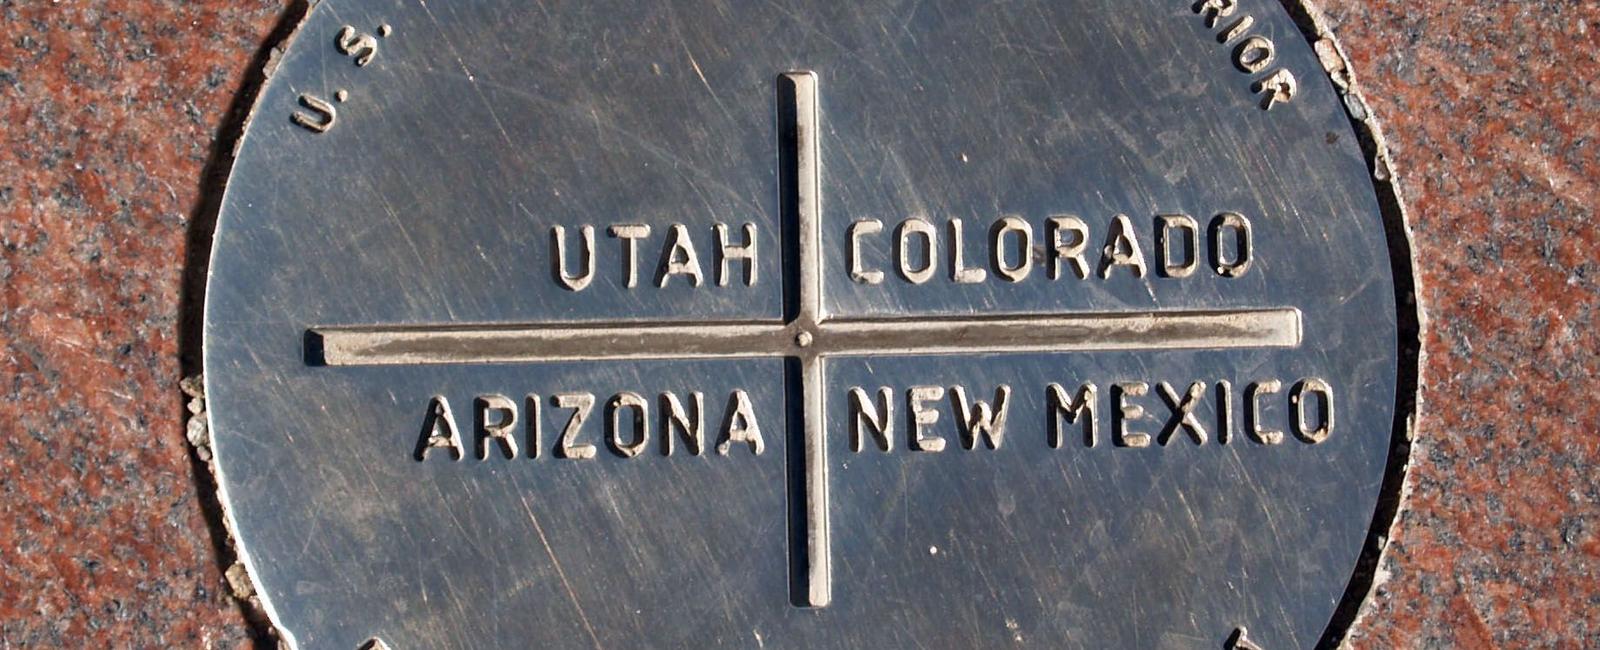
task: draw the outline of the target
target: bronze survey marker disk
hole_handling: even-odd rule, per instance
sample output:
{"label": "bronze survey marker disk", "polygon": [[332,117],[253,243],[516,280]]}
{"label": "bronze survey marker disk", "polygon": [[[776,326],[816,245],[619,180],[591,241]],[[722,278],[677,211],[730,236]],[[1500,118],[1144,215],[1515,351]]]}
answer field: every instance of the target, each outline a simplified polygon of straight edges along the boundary
{"label": "bronze survey marker disk", "polygon": [[237,154],[217,226],[206,309],[205,368],[220,490],[238,544],[273,621],[296,647],[355,648],[375,638],[393,648],[602,647],[1218,647],[1242,628],[1262,648],[1308,647],[1323,637],[1347,588],[1379,503],[1396,409],[1397,303],[1382,212],[1342,102],[1284,8],[1273,1],[582,2],[326,1],[313,5],[261,91]]}

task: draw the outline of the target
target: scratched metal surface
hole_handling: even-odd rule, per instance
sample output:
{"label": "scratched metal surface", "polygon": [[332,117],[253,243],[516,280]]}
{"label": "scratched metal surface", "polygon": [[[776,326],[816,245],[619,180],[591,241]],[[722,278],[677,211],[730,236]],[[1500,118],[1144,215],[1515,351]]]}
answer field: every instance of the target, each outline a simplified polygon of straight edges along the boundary
{"label": "scratched metal surface", "polygon": [[[238,152],[218,224],[206,310],[205,363],[219,482],[236,538],[276,625],[300,648],[354,648],[375,636],[394,647],[999,647],[1217,647],[1241,625],[1263,648],[1310,647],[1320,638],[1349,580],[1377,503],[1393,421],[1396,317],[1382,218],[1353,133],[1313,54],[1277,3],[1240,1],[1301,83],[1296,99],[1268,111],[1190,2],[739,2],[447,3],[325,0],[314,6],[262,92]],[[308,362],[306,331],[316,326],[780,319],[790,230],[781,214],[774,77],[787,70],[815,70],[821,83],[821,272],[827,313],[853,317],[1299,308],[1305,339],[1294,349],[1166,350],[830,359],[826,378],[833,602],[825,608],[795,607],[791,593],[795,387],[780,359],[330,367]],[[847,227],[855,219],[960,218],[985,227],[996,217],[1075,214],[1096,225],[1124,212],[1146,236],[1153,215],[1180,210],[1202,219],[1225,209],[1250,215],[1257,244],[1253,267],[1244,275],[1051,280],[1041,264],[1026,282],[860,284],[849,281]],[[769,445],[765,454],[600,456],[593,460],[415,458],[412,454],[428,399],[447,395],[468,427],[475,395],[704,391],[714,414],[733,389],[748,391]],[[1321,444],[1256,445],[1236,430],[1234,441],[1116,449],[1103,422],[1099,446],[1047,446],[1046,384],[1232,381],[1236,400],[1252,380],[1327,379],[1338,397],[1336,433]],[[550,280],[549,227],[600,226],[627,223],[655,226],[642,258],[651,261],[671,223],[691,224],[709,270],[710,223],[760,224],[756,286],[628,288],[610,256],[585,292],[564,291]],[[961,450],[947,407],[935,430],[951,444],[944,453],[852,452],[844,393],[852,386],[961,385],[982,396],[1003,383],[1016,389],[1004,447]],[[369,32],[392,25],[369,65],[358,66],[335,45],[342,25]],[[303,92],[330,100],[338,118],[324,134],[293,123]],[[1160,429],[1164,406],[1152,390],[1142,431]],[[546,444],[565,420],[546,408]],[[893,251],[867,248],[888,269]],[[1216,422],[1210,398],[1195,413]]]}

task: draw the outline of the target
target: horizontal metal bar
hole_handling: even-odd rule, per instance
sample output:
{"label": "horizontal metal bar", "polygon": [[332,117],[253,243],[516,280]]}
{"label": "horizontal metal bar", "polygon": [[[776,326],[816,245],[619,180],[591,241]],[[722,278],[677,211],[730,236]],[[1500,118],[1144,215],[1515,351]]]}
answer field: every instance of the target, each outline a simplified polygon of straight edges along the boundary
{"label": "horizontal metal bar", "polygon": [[320,347],[320,362],[330,366],[510,363],[610,360],[747,358],[786,356],[791,344],[788,327],[781,323],[725,323],[685,322],[681,323],[612,323],[547,325],[321,328],[312,330],[309,356],[316,362],[316,347]]}
{"label": "horizontal metal bar", "polygon": [[1160,312],[984,317],[961,317],[829,320],[823,327],[821,354],[845,356],[1140,350],[1282,348],[1299,346],[1302,336],[1302,318],[1298,308],[1258,310],[1191,312]]}
{"label": "horizontal metal bar", "polygon": [[329,327],[310,330],[308,356],[312,363],[333,366],[506,363],[667,359],[719,359],[794,356],[936,355],[1031,352],[1267,348],[1297,347],[1302,341],[1302,315],[1297,308],[1253,310],[1178,312],[1144,312],[978,317],[939,316],[879,319],[831,319],[808,331],[778,322],[680,322],[459,326]]}

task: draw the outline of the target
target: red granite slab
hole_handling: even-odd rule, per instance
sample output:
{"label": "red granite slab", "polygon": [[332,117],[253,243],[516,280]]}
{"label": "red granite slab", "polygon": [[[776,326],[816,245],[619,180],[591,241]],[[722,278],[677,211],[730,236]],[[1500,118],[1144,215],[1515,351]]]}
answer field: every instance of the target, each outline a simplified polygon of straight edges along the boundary
{"label": "red granite slab", "polygon": [[[0,347],[0,647],[198,647],[247,645],[259,631],[229,596],[222,569],[231,561],[205,511],[208,482],[185,441],[180,356],[190,221],[207,213],[239,94],[286,13],[285,0],[0,2]],[[1600,227],[1595,220],[1600,181],[1600,3],[1584,0],[1323,0],[1325,15],[1352,60],[1356,80],[1383,127],[1414,229],[1421,297],[1428,311],[1421,409],[1411,459],[1408,498],[1381,568],[1381,583],[1351,634],[1357,647],[1600,647],[1600,387],[1594,379],[1600,364]]]}
{"label": "red granite slab", "polygon": [[174,388],[181,375],[178,339],[187,225],[201,204],[202,179],[226,115],[256,52],[284,10],[279,0],[54,2],[0,2],[0,344],[0,643],[0,647],[191,647],[247,645],[251,632],[225,587],[183,429],[184,402]]}
{"label": "red granite slab", "polygon": [[1411,456],[1410,492],[1383,568],[1389,575],[1352,634],[1359,647],[1600,647],[1600,387],[1595,378],[1600,363],[1600,144],[1600,3],[1585,1],[1324,0],[1325,13],[1353,62],[1357,79],[1385,130],[1414,231],[1421,298],[1428,313],[1421,412]]}

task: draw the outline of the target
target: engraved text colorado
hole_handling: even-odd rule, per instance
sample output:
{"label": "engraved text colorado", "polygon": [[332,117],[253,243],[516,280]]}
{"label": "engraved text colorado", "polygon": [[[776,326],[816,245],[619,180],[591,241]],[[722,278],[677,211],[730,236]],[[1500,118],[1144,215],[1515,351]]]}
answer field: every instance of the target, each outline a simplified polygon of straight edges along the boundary
{"label": "engraved text colorado", "polygon": [[[1165,282],[1211,274],[1226,281],[1250,273],[1259,243],[1248,215],[1222,208],[1190,213],[997,215],[985,221],[930,215],[832,217],[825,223],[841,228],[849,250],[822,251],[823,198],[817,77],[808,71],[778,77],[782,214],[793,229],[793,265],[771,280],[757,274],[763,256],[756,223],[676,223],[663,228],[630,223],[550,225],[542,270],[564,291],[584,292],[600,273],[617,273],[616,284],[631,292],[686,286],[699,291],[748,291],[769,281],[781,281],[790,297],[786,317],[770,321],[642,321],[415,326],[313,324],[311,363],[338,366],[780,358],[799,364],[799,381],[787,385],[799,405],[803,482],[804,546],[803,604],[822,608],[832,600],[829,533],[827,435],[846,436],[853,453],[941,452],[950,449],[999,452],[1020,446],[1141,449],[1191,444],[1317,444],[1335,432],[1335,387],[1319,377],[1237,376],[1063,376],[1041,385],[947,382],[937,385],[860,385],[824,390],[829,357],[1052,354],[1082,352],[1294,348],[1302,342],[1301,311],[1276,304],[1247,309],[848,318],[829,315],[823,301],[824,272],[848,273],[849,282],[862,286],[1047,282],[1073,287],[1122,275]],[[622,458],[762,455],[783,430],[784,412],[760,412],[747,389],[596,393],[581,386],[508,386],[503,391],[457,398],[439,394],[417,408],[420,433],[411,453],[416,460],[522,458],[553,462],[589,460],[604,452]],[[1006,437],[1006,422],[1020,419],[1051,422],[1043,439],[1024,441]],[[1020,391],[1042,394],[1046,413],[1013,413]],[[829,408],[848,408],[849,431],[823,431]]]}

